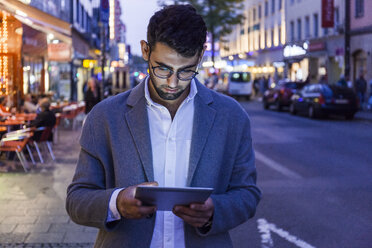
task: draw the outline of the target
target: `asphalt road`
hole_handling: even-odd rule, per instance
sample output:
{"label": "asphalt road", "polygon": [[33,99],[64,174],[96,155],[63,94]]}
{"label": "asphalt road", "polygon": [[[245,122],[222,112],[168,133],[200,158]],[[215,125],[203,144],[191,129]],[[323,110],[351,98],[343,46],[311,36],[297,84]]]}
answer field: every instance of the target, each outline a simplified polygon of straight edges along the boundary
{"label": "asphalt road", "polygon": [[235,248],[261,247],[274,248],[289,248],[293,247],[308,248],[316,247],[333,248],[372,248],[372,121],[357,119],[348,122],[342,118],[335,118],[324,120],[313,120],[306,117],[293,116],[286,112],[278,112],[274,110],[263,110],[260,102],[240,102],[250,116],[252,125],[252,133],[256,155],[256,164],[258,172],[258,184],[263,192],[263,197],[258,207],[255,217],[231,231]]}

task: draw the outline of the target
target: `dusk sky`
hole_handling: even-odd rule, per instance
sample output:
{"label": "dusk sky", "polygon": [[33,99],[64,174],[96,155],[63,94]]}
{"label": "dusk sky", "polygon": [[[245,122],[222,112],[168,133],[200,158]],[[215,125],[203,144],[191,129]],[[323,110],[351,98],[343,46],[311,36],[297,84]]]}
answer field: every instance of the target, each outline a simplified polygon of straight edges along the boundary
{"label": "dusk sky", "polygon": [[121,5],[123,14],[122,15],[122,19],[126,25],[127,29],[126,37],[127,39],[127,43],[131,46],[132,54],[141,55],[140,44],[140,40],[146,40],[146,35],[147,25],[151,16],[152,16],[155,11],[159,9],[157,4],[157,0],[121,0]]}

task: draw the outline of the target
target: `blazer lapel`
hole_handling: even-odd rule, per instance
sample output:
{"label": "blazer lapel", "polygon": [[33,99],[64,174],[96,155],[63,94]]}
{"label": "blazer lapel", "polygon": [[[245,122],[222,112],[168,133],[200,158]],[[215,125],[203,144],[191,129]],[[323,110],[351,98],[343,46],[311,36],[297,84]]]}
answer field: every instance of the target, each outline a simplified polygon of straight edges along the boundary
{"label": "blazer lapel", "polygon": [[137,149],[147,180],[150,182],[154,181],[154,177],[152,161],[152,152],[147,112],[146,107],[146,101],[144,95],[144,81],[139,85],[133,89],[128,99],[127,104],[133,107],[131,110],[126,113],[125,118]]}
{"label": "blazer lapel", "polygon": [[194,107],[195,105],[193,126],[192,141],[190,154],[189,167],[187,181],[187,186],[191,186],[191,183],[198,163],[200,159],[202,153],[205,146],[213,124],[215,119],[216,111],[208,105],[213,101],[211,94],[207,89],[198,82],[196,82],[198,90],[198,92],[194,100]]}

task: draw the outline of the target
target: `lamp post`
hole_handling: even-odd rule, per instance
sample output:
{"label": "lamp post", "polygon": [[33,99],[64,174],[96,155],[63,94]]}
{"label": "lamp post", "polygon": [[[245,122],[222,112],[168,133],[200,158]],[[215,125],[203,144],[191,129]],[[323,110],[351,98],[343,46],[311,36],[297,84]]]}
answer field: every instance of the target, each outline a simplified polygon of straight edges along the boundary
{"label": "lamp post", "polygon": [[350,34],[350,0],[345,0],[345,42],[345,73],[345,77],[349,77],[350,79]]}

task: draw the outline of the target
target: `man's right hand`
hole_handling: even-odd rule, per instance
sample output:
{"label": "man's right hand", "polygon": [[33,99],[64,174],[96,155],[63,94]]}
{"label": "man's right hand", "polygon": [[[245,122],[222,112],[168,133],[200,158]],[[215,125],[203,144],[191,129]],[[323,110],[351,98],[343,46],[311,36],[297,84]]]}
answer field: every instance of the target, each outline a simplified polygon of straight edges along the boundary
{"label": "man's right hand", "polygon": [[118,210],[121,216],[128,219],[140,219],[145,217],[156,212],[156,206],[142,206],[142,202],[134,197],[136,187],[141,185],[154,186],[158,186],[158,182],[147,182],[137,185],[131,186],[121,191],[118,195],[116,203],[117,207]]}

